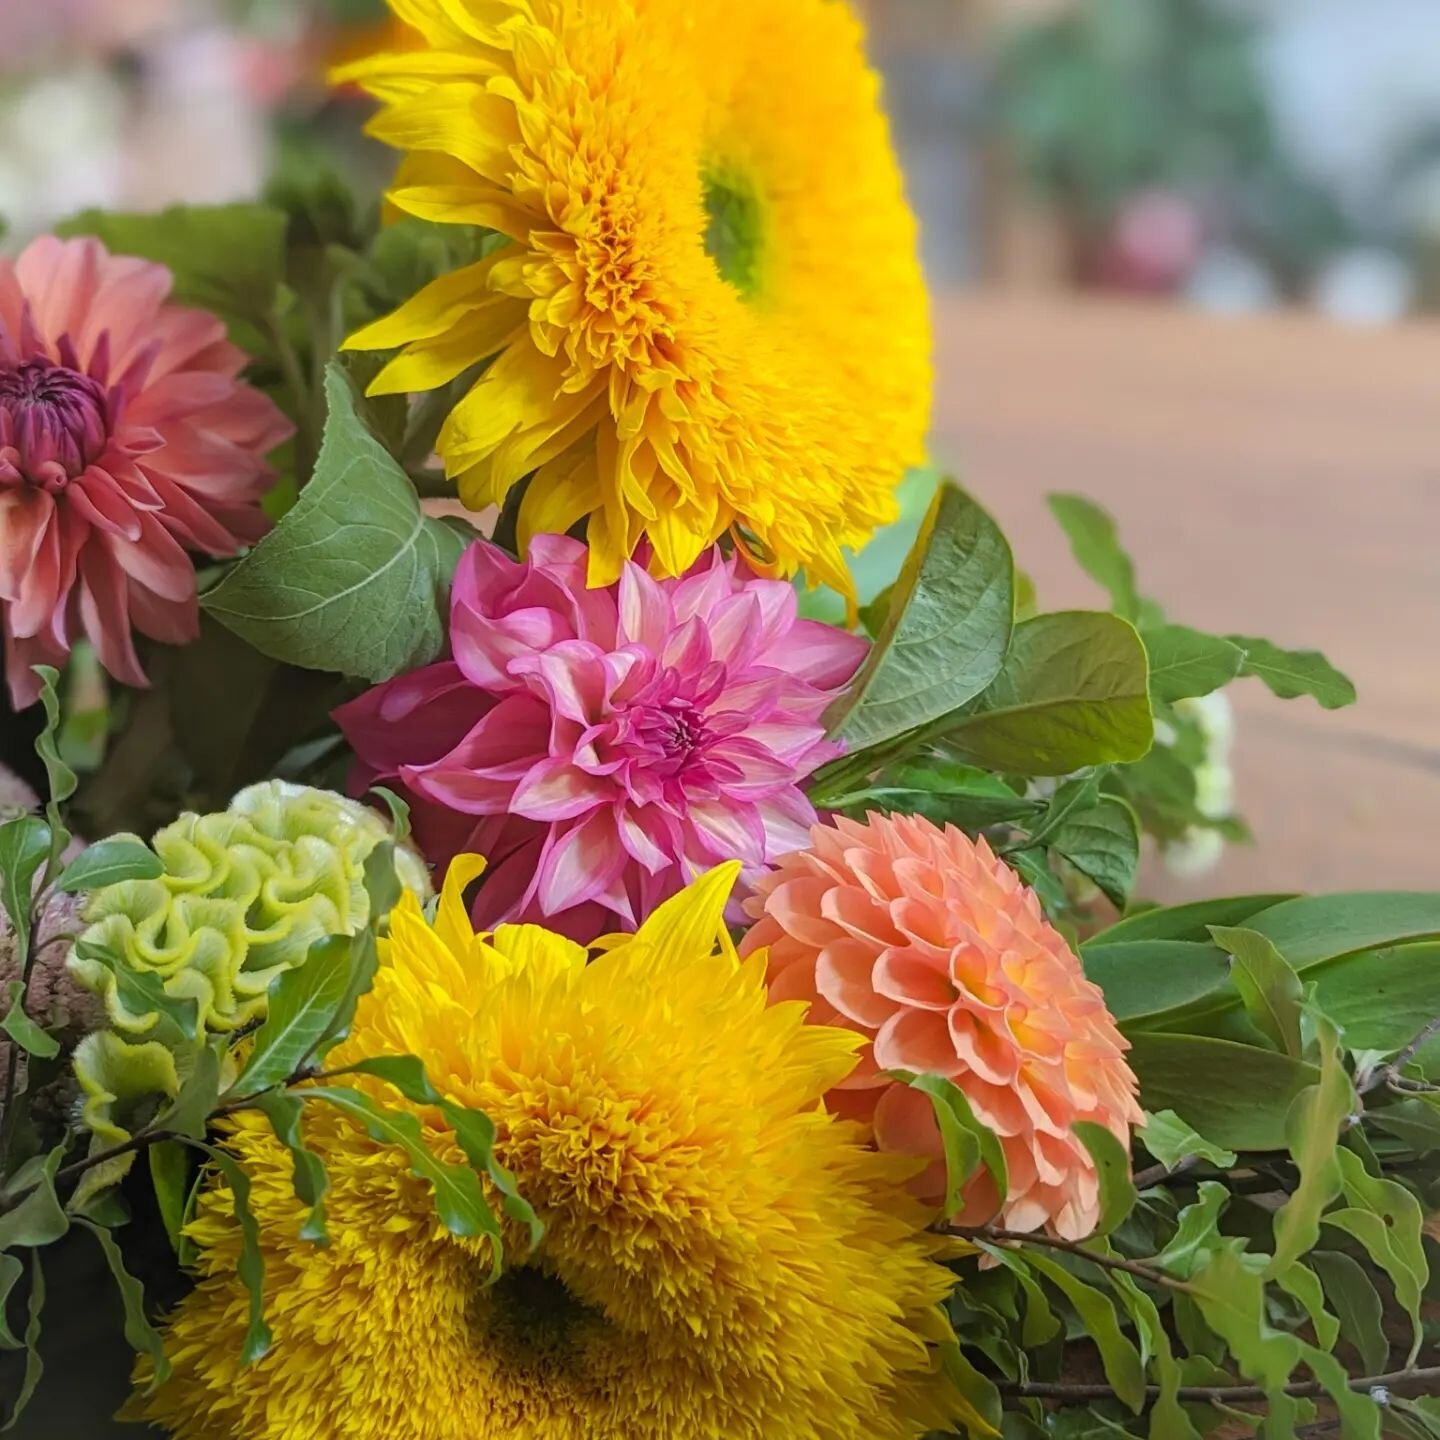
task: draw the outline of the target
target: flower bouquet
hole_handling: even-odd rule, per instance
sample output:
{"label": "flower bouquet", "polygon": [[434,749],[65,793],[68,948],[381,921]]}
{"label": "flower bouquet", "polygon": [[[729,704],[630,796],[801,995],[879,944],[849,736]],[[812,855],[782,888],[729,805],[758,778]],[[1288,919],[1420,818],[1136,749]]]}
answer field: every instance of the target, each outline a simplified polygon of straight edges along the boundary
{"label": "flower bouquet", "polygon": [[1140,850],[1243,828],[1207,791],[1206,698],[1249,676],[1292,703],[1348,704],[1350,683],[1318,654],[1176,624],[1142,591],[1110,518],[1077,495],[1051,504],[1108,609],[1051,613],[979,500],[953,482],[916,472],[909,558],[862,594],[851,575],[895,548],[900,480],[924,456],[929,343],[914,232],[855,20],[832,0],[773,6],[668,0],[396,0],[389,39],[334,77],[376,98],[370,132],[403,155],[373,224],[332,175],[290,175],[257,204],[79,217],[0,264],[0,603],[15,746],[0,845],[0,1425],[17,1436],[164,1433],[185,1440],[582,1440],[1289,1435],[1440,1437],[1429,1216],[1440,1187],[1440,895],[1249,895],[1159,909],[1134,895]]}

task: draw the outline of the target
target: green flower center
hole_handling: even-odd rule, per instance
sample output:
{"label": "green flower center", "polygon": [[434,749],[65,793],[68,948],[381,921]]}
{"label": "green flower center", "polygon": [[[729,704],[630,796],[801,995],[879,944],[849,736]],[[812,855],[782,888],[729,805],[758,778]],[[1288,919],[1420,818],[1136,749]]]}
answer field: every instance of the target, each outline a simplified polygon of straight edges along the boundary
{"label": "green flower center", "polygon": [[580,1353],[587,1336],[604,1323],[601,1314],[575,1297],[561,1279],[535,1267],[523,1266],[506,1272],[484,1294],[486,1312],[483,1322],[489,1344],[527,1369],[569,1369]]}
{"label": "green flower center", "polygon": [[753,187],[733,170],[714,168],[703,172],[704,206],[708,221],[704,238],[705,248],[722,278],[747,299],[758,290],[763,243],[763,225],[760,201]]}

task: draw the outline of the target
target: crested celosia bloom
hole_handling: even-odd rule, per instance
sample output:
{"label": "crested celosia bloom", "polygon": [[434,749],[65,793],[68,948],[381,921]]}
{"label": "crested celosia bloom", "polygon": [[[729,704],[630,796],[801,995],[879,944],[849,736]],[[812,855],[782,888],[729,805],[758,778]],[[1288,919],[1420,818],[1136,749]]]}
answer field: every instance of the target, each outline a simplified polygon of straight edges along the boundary
{"label": "crested celosia bloom", "polygon": [[[432,929],[412,896],[396,909],[373,991],[362,999],[350,1038],[327,1058],[331,1067],[382,1055],[419,1055],[447,1099],[484,1112],[495,1124],[495,1153],[545,1225],[536,1250],[522,1227],[506,1220],[505,1273],[492,1286],[490,1240],[454,1235],[436,1221],[434,1199],[402,1150],[376,1142],[353,1120],[316,1100],[305,1107],[305,1139],[327,1170],[327,1247],[305,1240],[289,1155],[260,1117],[240,1116],[228,1142],[250,1178],[249,1203],[258,1221],[272,1348],[252,1365],[239,1362],[250,1302],[237,1270],[244,1235],[222,1176],[203,1193],[188,1232],[200,1248],[199,1283],[171,1316],[164,1344],[175,1373],[152,1397],[136,1393],[129,1411],[183,1440],[734,1440],[911,1440],[953,1427],[964,1405],[942,1374],[936,1344],[948,1336],[940,1305],[954,1280],[940,1261],[946,1242],[925,1231],[927,1212],[904,1188],[916,1162],[872,1151],[857,1129],[817,1103],[855,1064],[856,1035],[806,1023],[801,1005],[767,1005],[763,962],[739,963],[722,922],[735,864],[711,871],[591,964],[581,947],[537,926],[502,927],[489,938],[472,933],[459,893],[474,863],[453,867]],[[439,1109],[409,1106],[375,1080],[355,1084],[413,1113],[432,1152],[462,1159]]]}
{"label": "crested celosia bloom", "polygon": [[397,311],[350,338],[356,348],[402,351],[376,378],[373,393],[434,390],[494,356],[442,429],[437,447],[468,506],[499,505],[522,476],[535,472],[519,511],[519,533],[564,532],[588,515],[590,583],[611,583],[645,536],[657,574],[680,575],[727,530],[755,563],[851,589],[841,547],[858,547],[895,513],[893,491],[906,467],[922,459],[930,396],[929,329],[915,230],[851,6],[811,0],[390,0],[414,41],[340,70],[384,102],[371,133],[407,153],[389,198],[399,210],[434,221],[487,227],[504,240],[481,259],[430,284]]}
{"label": "crested celosia bloom", "polygon": [[747,887],[774,857],[804,843],[815,814],[798,783],[838,749],[825,741],[820,715],[863,658],[866,643],[831,626],[797,619],[793,587],[753,576],[740,561],[714,552],[682,579],[656,580],[631,561],[613,587],[586,589],[587,547],[565,536],[536,536],[527,559],[518,563],[488,541],[474,543],[460,562],[451,596],[450,659],[380,685],[336,713],[359,759],[353,782],[358,794],[377,782],[398,787],[412,804],[416,841],[436,865],[465,850],[488,854],[493,864],[474,901],[476,923],[540,918],[583,942],[614,929],[632,929],[642,916],[698,873],[729,857],[741,858]]}
{"label": "crested celosia bloom", "polygon": [[145,684],[131,629],[172,645],[192,640],[198,631],[196,578],[189,552],[226,557],[262,534],[268,524],[258,503],[273,479],[264,458],[292,429],[271,400],[237,379],[247,358],[226,339],[223,323],[212,314],[167,303],[172,277],[163,265],[109,254],[97,240],[41,237],[14,260],[0,258],[0,601],[10,694],[20,706],[36,699],[35,663],[63,664],[76,637],[85,635],[110,674],[130,685]]}
{"label": "crested celosia bloom", "polygon": [[1142,1118],[1124,1042],[1097,986],[1085,978],[1077,957],[1044,916],[1036,895],[984,842],[920,817],[871,815],[864,825],[844,818],[814,828],[810,847],[786,857],[760,881],[746,908],[756,919],[743,944],[747,953],[768,947],[772,999],[810,999],[813,1020],[852,1027],[871,1039],[865,1059],[830,1097],[842,1113],[869,1120],[880,1148],[932,1158],[920,1189],[937,1199],[944,1193],[943,1149],[929,1098],[888,1076],[895,1070],[944,1075],[964,1092],[976,1117],[998,1135],[1007,1159],[1009,1194],[999,1198],[987,1170],[971,1181],[958,1221],[977,1224],[999,1215],[1006,1227],[1078,1239],[1092,1233],[1100,1214],[1096,1169],[1072,1124],[1098,1121],[1129,1147],[1129,1128]]}

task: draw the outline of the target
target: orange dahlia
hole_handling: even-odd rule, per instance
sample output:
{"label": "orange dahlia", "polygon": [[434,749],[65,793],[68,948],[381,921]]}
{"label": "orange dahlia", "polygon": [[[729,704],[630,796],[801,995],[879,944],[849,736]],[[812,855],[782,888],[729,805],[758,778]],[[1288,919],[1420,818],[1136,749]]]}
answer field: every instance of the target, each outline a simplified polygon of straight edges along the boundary
{"label": "orange dahlia", "polygon": [[941,1138],[927,1097],[890,1077],[897,1070],[944,1075],[964,1092],[974,1112],[1001,1140],[1009,1172],[1009,1194],[1000,1198],[987,1171],[976,1172],[956,1221],[975,1224],[997,1216],[1007,1227],[1077,1239],[1092,1233],[1099,1219],[1099,1186],[1094,1164],[1072,1127],[1077,1121],[1098,1121],[1128,1145],[1130,1126],[1142,1118],[1123,1037],[1072,950],[1045,918],[1035,894],[985,844],[923,818],[872,814],[864,824],[845,819],[814,827],[810,849],[788,855],[761,880],[747,908],[756,921],[742,946],[747,954],[768,946],[771,1000],[809,999],[812,1022],[850,1026],[871,1038],[862,1064],[829,1095],[834,1109],[870,1122],[879,1148],[931,1157],[933,1164],[917,1183],[927,1197],[944,1195]]}

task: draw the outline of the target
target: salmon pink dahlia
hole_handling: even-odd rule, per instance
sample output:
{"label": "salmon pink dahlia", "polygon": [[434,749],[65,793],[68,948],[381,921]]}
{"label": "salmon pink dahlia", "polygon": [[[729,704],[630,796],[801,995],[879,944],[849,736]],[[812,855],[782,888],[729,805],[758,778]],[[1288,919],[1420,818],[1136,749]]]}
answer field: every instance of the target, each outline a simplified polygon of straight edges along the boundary
{"label": "salmon pink dahlia", "polygon": [[474,904],[474,921],[485,929],[503,920],[540,922],[584,942],[615,929],[633,930],[656,905],[720,861],[739,858],[746,888],[776,856],[804,843],[815,814],[798,783],[839,748],[825,741],[820,715],[863,658],[866,642],[826,625],[797,619],[792,586],[759,578],[715,550],[683,578],[656,580],[630,561],[610,588],[586,589],[588,549],[574,539],[546,534],[535,538],[523,563],[484,540],[469,547],[451,590],[450,659],[385,683],[336,712],[359,760],[352,779],[358,793],[377,782],[400,787],[411,803],[417,843],[437,866],[469,850],[491,860]]}
{"label": "salmon pink dahlia", "polygon": [[0,597],[9,688],[16,705],[31,704],[37,693],[33,664],[62,664],[79,634],[88,637],[108,672],[129,685],[146,684],[131,631],[174,645],[195,638],[198,622],[195,572],[187,551],[225,557],[263,533],[267,523],[258,503],[273,478],[263,459],[291,430],[270,400],[238,380],[246,357],[226,340],[223,323],[209,313],[166,303],[173,278],[165,266],[111,254],[97,240],[41,237],[14,260],[0,258]]}
{"label": "salmon pink dahlia", "polygon": [[944,1195],[941,1140],[927,1097],[888,1076],[894,1070],[944,1075],[964,1092],[977,1118],[998,1134],[1008,1163],[1009,1194],[1000,1198],[986,1170],[972,1181],[957,1221],[976,1224],[999,1216],[1006,1227],[1079,1240],[1093,1231],[1099,1219],[1099,1186],[1094,1164],[1071,1127],[1077,1120],[1102,1123],[1128,1147],[1130,1126],[1142,1119],[1124,1039],[1073,952],[1045,918],[1035,894],[980,840],[920,817],[870,815],[864,824],[845,819],[813,828],[810,848],[784,857],[759,882],[746,908],[756,921],[741,947],[747,954],[768,946],[771,1000],[809,999],[813,1022],[850,1026],[872,1039],[863,1063],[830,1096],[837,1110],[871,1122],[880,1148],[930,1157],[934,1163],[918,1185],[930,1197]]}

